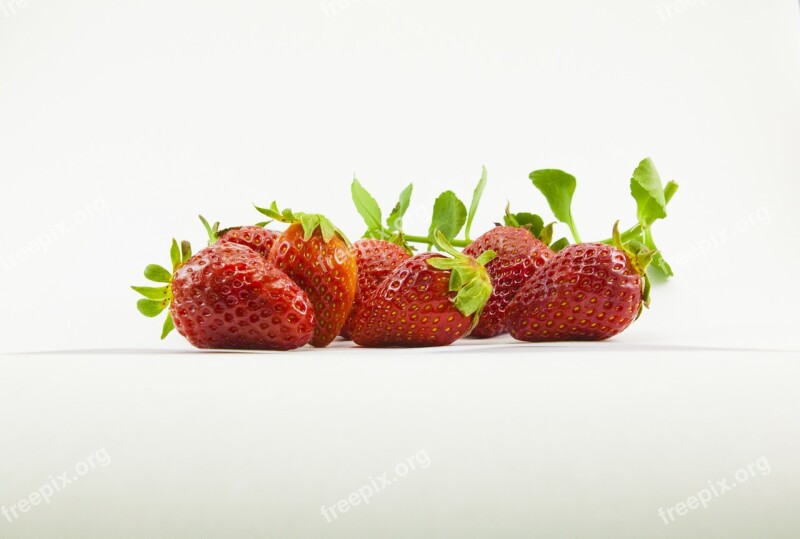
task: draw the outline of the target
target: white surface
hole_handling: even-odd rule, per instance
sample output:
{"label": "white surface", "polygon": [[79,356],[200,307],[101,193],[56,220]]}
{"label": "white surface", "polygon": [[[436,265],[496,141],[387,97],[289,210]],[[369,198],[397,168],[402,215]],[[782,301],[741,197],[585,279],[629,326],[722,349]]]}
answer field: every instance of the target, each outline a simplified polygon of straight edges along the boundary
{"label": "white surface", "polygon": [[[330,350],[328,354],[242,354],[86,353],[1,357],[0,400],[7,443],[0,445],[0,503],[12,503],[100,448],[106,451],[110,462],[11,524],[0,521],[3,537],[105,538],[110,537],[644,537],[795,538],[800,532],[796,506],[800,476],[798,461],[800,409],[795,383],[800,372],[797,354],[740,352],[618,346],[574,345],[554,347],[511,347],[500,354],[350,351]],[[724,480],[758,459],[765,459],[770,469],[666,526],[657,514],[707,487],[709,481]],[[431,465],[419,468],[330,523],[319,512],[421,451]]]}
{"label": "white surface", "polygon": [[[0,506],[15,503],[54,475],[104,446],[113,461],[11,524],[0,518],[0,537],[526,537],[796,537],[800,531],[792,502],[798,495],[797,353],[758,350],[799,350],[796,285],[800,154],[800,18],[795,0],[669,2],[656,0],[489,2],[359,0],[341,7],[315,2],[100,0],[0,0],[0,209],[4,221],[0,259],[0,352],[57,351],[49,354],[0,355],[0,404],[4,425],[0,453]],[[129,284],[140,283],[145,263],[166,263],[170,237],[204,241],[197,213],[230,225],[259,220],[250,203],[278,202],[296,209],[325,212],[354,238],[363,228],[348,195],[354,170],[387,210],[409,180],[416,186],[406,229],[425,231],[434,195],[449,187],[468,198],[484,164],[491,180],[473,230],[489,228],[510,199],[518,210],[548,211],[526,178],[533,168],[561,167],[579,177],[574,212],[584,238],[606,237],[614,220],[634,216],[627,181],[638,160],[649,154],[665,178],[682,184],[656,237],[678,274],[672,283],[654,290],[653,308],[626,333],[604,345],[530,346],[469,341],[438,351],[305,350],[284,355],[197,354],[177,336],[159,343],[159,324],[137,314]],[[665,527],[656,514],[763,455],[774,471]],[[318,512],[421,449],[432,463],[329,525]]]}

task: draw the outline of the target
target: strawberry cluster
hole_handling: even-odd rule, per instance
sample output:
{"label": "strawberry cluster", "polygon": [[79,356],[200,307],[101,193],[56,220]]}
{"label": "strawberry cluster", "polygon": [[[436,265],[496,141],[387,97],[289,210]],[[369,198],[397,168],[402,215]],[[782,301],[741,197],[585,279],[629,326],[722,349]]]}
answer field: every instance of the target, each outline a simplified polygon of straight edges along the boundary
{"label": "strawberry cluster", "polygon": [[[209,245],[193,255],[189,243],[171,241],[171,271],[159,265],[147,265],[144,276],[160,286],[131,287],[143,296],[136,305],[141,313],[152,318],[167,310],[161,339],[175,329],[197,348],[287,350],[307,345],[326,347],[338,337],[366,347],[415,347],[448,345],[463,337],[488,338],[507,332],[517,340],[534,342],[608,339],[626,329],[649,303],[650,273],[669,278],[673,272],[653,242],[652,223],[666,217],[666,206],[678,188],[674,182],[663,184],[651,160],[645,158],[634,171],[629,185],[637,206],[636,223],[621,233],[616,223],[610,239],[582,243],[570,208],[576,185],[576,178],[558,169],[536,170],[528,176],[534,186],[543,194],[556,219],[570,230],[572,242],[565,237],[552,241],[556,223],[546,224],[538,214],[506,210],[502,222],[472,241],[469,232],[488,178],[484,168],[468,209],[452,190],[437,197],[427,235],[406,234],[403,224],[414,186],[408,185],[384,222],[378,203],[355,178],[351,188],[356,209],[368,225],[364,237],[353,243],[328,219],[321,215],[279,210],[276,203],[256,209],[271,220],[222,230],[200,217],[209,237]],[[282,232],[268,228],[274,221],[289,225]],[[416,253],[413,244],[428,245],[427,252]]]}

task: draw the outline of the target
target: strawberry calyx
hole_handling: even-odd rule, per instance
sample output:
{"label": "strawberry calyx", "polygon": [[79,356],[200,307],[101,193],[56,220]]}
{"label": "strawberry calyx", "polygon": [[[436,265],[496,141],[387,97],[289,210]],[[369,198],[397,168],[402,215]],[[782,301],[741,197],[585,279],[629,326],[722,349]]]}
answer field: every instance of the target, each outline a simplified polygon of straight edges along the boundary
{"label": "strawberry calyx", "polygon": [[555,221],[545,225],[543,218],[538,215],[527,212],[511,213],[510,201],[506,207],[503,222],[505,226],[524,228],[530,231],[532,235],[550,247],[551,251],[558,252],[571,243],[565,236],[553,242]]}
{"label": "strawberry calyx", "polygon": [[349,247],[351,243],[344,233],[337,227],[326,217],[320,214],[311,214],[300,212],[294,212],[289,209],[279,210],[276,202],[274,201],[267,208],[255,206],[256,210],[270,218],[277,221],[289,224],[301,224],[304,232],[304,241],[308,241],[313,235],[318,228],[324,242],[328,243],[336,236],[343,240]]}
{"label": "strawberry calyx", "polygon": [[451,300],[457,309],[465,316],[474,315],[471,330],[476,325],[481,313],[493,290],[491,281],[485,267],[488,262],[497,256],[496,252],[490,250],[483,253],[476,259],[457,251],[449,242],[441,231],[436,230],[433,237],[438,248],[451,256],[452,258],[442,256],[428,259],[426,263],[437,269],[450,271],[449,291],[457,293]]}
{"label": "strawberry calyx", "polygon": [[[172,272],[157,264],[151,264],[145,267],[144,277],[152,282],[161,284],[164,286],[130,286],[134,290],[144,297],[137,301],[137,308],[142,315],[152,318],[156,317],[169,307],[172,300],[172,281],[175,271],[189,260],[192,254],[189,242],[183,240],[180,244],[173,238],[170,253]],[[161,340],[163,340],[174,328],[174,323],[170,312],[168,312],[162,328]]]}
{"label": "strawberry calyx", "polygon": [[[647,268],[653,260],[658,254],[658,251],[651,248],[636,239],[632,239],[624,242],[623,237],[619,230],[619,220],[614,225],[612,235],[612,245],[625,253],[634,268],[642,277],[642,305],[649,308],[650,304],[650,299],[651,281],[648,275]],[[640,308],[637,318],[642,313],[642,308]]]}

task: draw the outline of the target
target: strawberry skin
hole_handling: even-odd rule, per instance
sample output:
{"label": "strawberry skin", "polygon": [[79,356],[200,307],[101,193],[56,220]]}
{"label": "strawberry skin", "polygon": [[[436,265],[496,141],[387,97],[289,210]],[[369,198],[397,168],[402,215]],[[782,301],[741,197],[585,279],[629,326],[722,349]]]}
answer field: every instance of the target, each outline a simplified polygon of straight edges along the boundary
{"label": "strawberry skin", "polygon": [[644,279],[623,250],[609,245],[586,243],[569,246],[554,255],[543,269],[526,283],[506,309],[506,326],[513,337],[519,340],[538,342],[550,341],[603,340],[612,337],[627,328],[637,317],[642,307]]}
{"label": "strawberry skin", "polygon": [[493,292],[482,313],[480,319],[471,336],[487,339],[505,332],[505,309],[524,284],[547,263],[553,253],[547,245],[538,239],[526,228],[507,226],[497,226],[476,239],[464,249],[464,253],[476,258],[488,250],[494,250],[498,256],[487,263],[486,268],[492,282]]}
{"label": "strawberry skin", "polygon": [[409,253],[399,245],[388,241],[377,239],[361,239],[353,243],[353,249],[356,259],[358,279],[358,286],[350,317],[342,331],[342,336],[348,339],[355,313],[397,266],[411,257]]}
{"label": "strawberry skin", "polygon": [[255,251],[234,243],[212,245],[197,253],[175,271],[172,279],[170,312],[176,328],[190,343],[199,348],[288,350],[302,346],[311,340],[315,319],[314,310],[306,294],[284,273],[271,265]]}
{"label": "strawberry skin", "polygon": [[257,226],[243,226],[226,229],[220,233],[217,242],[221,244],[232,243],[246,246],[267,258],[272,247],[280,234],[279,232],[267,229]]}
{"label": "strawberry skin", "polygon": [[427,262],[432,258],[445,258],[438,253],[423,253],[412,257],[399,265],[378,287],[369,300],[362,305],[356,313],[351,328],[351,337],[356,344],[367,347],[387,347],[391,346],[410,347],[439,346],[448,345],[467,334],[472,326],[472,317],[463,315],[452,301],[457,293],[449,291],[450,272],[434,268]]}
{"label": "strawberry skin", "polygon": [[326,242],[319,227],[315,228],[308,238],[302,224],[298,222],[293,224],[280,235],[273,246],[268,259],[273,265],[282,270],[306,292],[313,305],[316,318],[316,324],[310,344],[316,347],[325,347],[337,337],[348,318],[356,294],[357,284],[357,269],[355,256],[344,239],[336,233]]}

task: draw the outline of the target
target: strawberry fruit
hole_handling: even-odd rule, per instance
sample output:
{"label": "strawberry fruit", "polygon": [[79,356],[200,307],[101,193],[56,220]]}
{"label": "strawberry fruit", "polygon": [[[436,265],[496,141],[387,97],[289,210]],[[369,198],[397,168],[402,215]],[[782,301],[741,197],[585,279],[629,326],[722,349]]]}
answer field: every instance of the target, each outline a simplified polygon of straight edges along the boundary
{"label": "strawberry fruit", "polygon": [[551,257],[546,266],[529,280],[525,284],[506,309],[506,327],[515,339],[534,342],[582,340],[598,341],[610,338],[625,330],[640,314],[643,306],[649,305],[649,283],[645,271],[655,252],[638,243],[622,244],[617,226],[615,225],[612,245],[597,243],[583,243],[568,246]]}
{"label": "strawberry fruit", "polygon": [[473,257],[477,257],[484,252],[492,250],[498,255],[486,264],[486,269],[491,279],[493,291],[481,315],[478,324],[470,335],[481,338],[489,338],[505,332],[505,309],[527,280],[542,268],[553,254],[549,247],[542,241],[534,236],[529,229],[511,226],[497,226],[476,239],[464,249],[464,253]]}
{"label": "strawberry fruit", "polygon": [[324,347],[330,344],[339,334],[347,320],[355,298],[357,286],[357,273],[356,258],[346,237],[326,217],[316,214],[293,213],[289,210],[279,212],[274,201],[269,208],[257,208],[261,213],[291,225],[277,239],[270,252],[268,261],[283,271],[306,292],[314,307],[316,326],[310,344],[316,347]]}
{"label": "strawberry fruit", "polygon": [[276,231],[267,229],[257,225],[232,227],[219,231],[220,222],[216,222],[212,225],[201,215],[199,217],[209,237],[209,245],[217,243],[223,244],[228,243],[232,243],[246,246],[267,258],[272,247],[277,239],[281,234]]}
{"label": "strawberry fruit", "polygon": [[[473,329],[492,291],[490,279],[484,265],[496,254],[490,251],[476,259],[457,252],[447,245],[444,249],[454,257],[450,259],[438,253],[425,253],[414,256],[403,262],[381,283],[372,295],[355,313],[350,330],[352,339],[356,344],[367,347],[384,347],[395,346],[416,347],[448,345],[467,334]],[[437,232],[437,239],[441,242],[447,241]]]}
{"label": "strawberry fruit", "polygon": [[233,243],[216,243],[191,256],[189,244],[184,242],[181,251],[173,239],[172,251],[173,273],[158,265],[149,265],[144,273],[148,279],[165,284],[161,287],[132,287],[146,297],[137,303],[140,312],[153,318],[168,307],[169,311],[162,333],[162,339],[174,328],[193,345],[199,348],[287,350],[302,346],[311,340],[315,323],[314,310],[306,293],[284,273],[268,263],[264,257],[247,247]]}
{"label": "strawberry fruit", "polygon": [[384,240],[364,238],[353,243],[353,251],[356,258],[358,281],[357,290],[350,317],[342,331],[342,336],[348,338],[355,314],[363,303],[368,300],[380,285],[397,266],[412,256],[400,245]]}

